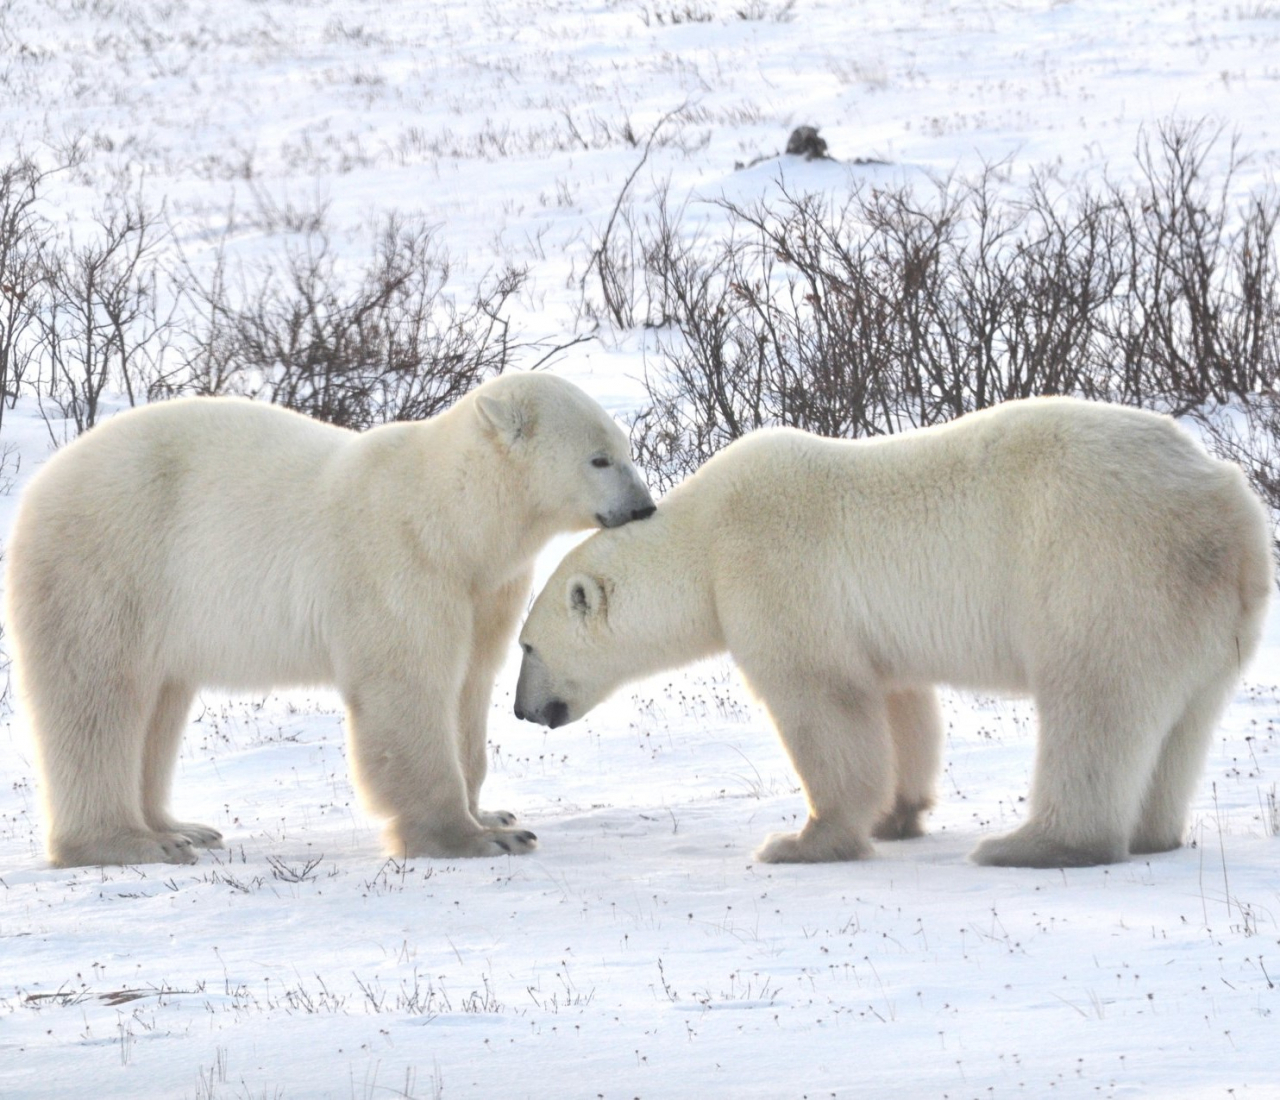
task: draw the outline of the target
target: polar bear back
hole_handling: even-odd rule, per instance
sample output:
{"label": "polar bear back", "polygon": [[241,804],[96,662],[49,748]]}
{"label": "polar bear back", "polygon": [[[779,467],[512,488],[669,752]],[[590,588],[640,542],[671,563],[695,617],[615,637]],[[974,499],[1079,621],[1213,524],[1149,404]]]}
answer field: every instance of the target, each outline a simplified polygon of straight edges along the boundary
{"label": "polar bear back", "polygon": [[[828,637],[849,639],[835,660],[856,652],[882,678],[1024,692],[1069,656],[1102,665],[1115,654],[1081,648],[1081,639],[1108,635],[1117,653],[1141,637],[1145,652],[1125,659],[1172,665],[1185,647],[1180,643],[1164,654],[1149,638],[1181,638],[1215,601],[1232,609],[1266,600],[1271,577],[1265,514],[1237,467],[1213,459],[1170,419],[1138,410],[1044,397],[1006,404],[938,428],[876,440],[836,441],[788,430],[760,431],[732,445],[670,496],[661,509],[688,510],[713,558],[709,567],[726,633],[746,638],[763,626],[799,652],[829,652]],[[1208,619],[1234,623],[1235,614]]]}
{"label": "polar bear back", "polygon": [[[325,506],[325,483],[359,435],[281,409],[238,399],[186,399],[156,404],[103,424],[53,457],[24,494],[11,556],[23,564],[23,583],[10,591],[11,615],[21,620],[25,601],[59,600],[86,631],[118,636],[121,616],[134,616],[138,645],[178,676],[188,667],[215,671],[209,682],[268,686],[282,679],[316,683],[328,674],[323,646],[299,646],[298,639],[318,639],[324,624],[306,621],[324,577],[299,575],[292,567],[300,544],[316,547],[309,560],[323,562],[334,518]],[[94,544],[76,557],[62,552],[66,546],[83,544],[83,531],[93,530]],[[24,646],[41,646],[39,633],[26,631]],[[34,617],[45,624],[56,620],[46,612]],[[277,634],[291,641],[281,648]]]}

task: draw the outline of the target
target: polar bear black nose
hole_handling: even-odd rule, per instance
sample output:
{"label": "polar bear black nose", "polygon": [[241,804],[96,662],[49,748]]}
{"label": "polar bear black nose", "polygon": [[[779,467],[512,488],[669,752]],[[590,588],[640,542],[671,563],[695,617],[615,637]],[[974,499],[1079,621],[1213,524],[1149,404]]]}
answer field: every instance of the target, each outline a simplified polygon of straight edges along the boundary
{"label": "polar bear black nose", "polygon": [[527,717],[522,706],[517,702],[514,708],[514,715],[519,720],[523,720]]}

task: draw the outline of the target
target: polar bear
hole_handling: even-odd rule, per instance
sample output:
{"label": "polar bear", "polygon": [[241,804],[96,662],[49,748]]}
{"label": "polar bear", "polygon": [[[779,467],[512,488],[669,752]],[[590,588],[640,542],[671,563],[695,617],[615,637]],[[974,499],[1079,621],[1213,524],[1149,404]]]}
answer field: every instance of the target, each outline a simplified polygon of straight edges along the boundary
{"label": "polar bear", "polygon": [[506,813],[481,813],[476,800],[486,770],[485,722],[494,677],[528,599],[534,557],[553,534],[595,526],[615,526],[652,513],[654,502],[630,459],[626,433],[580,389],[552,375],[524,373],[489,380],[437,417],[355,433],[268,405],[235,398],[182,398],[126,412],[93,429],[50,459],[24,492],[9,548],[7,595],[14,661],[36,744],[50,860],[56,866],[195,861],[193,846],[220,847],[215,828],[176,821],[167,811],[170,783],[188,711],[200,687],[259,691],[289,685],[336,685],[346,703],[353,774],[371,810],[388,817],[387,848],[398,855],[473,856],[527,851],[536,840]]}
{"label": "polar bear", "polygon": [[859,859],[872,853],[870,839],[919,836],[922,814],[933,802],[943,736],[934,684],[1032,695],[1040,725],[1028,820],[1011,834],[984,840],[972,857],[981,864],[1047,867],[1094,865],[1176,848],[1215,723],[1242,668],[1256,649],[1273,582],[1268,517],[1237,467],[1212,459],[1167,416],[1064,398],[1013,401],[914,433],[866,441],[833,441],[786,429],[762,430],[733,443],[669,495],[647,523],[594,535],[567,556],[534,603],[520,636],[524,654],[516,696],[516,715],[553,727],[579,718],[622,682],[727,650],[770,713],[805,790],[810,815],[799,833],[771,835],[756,854],[767,862]]}

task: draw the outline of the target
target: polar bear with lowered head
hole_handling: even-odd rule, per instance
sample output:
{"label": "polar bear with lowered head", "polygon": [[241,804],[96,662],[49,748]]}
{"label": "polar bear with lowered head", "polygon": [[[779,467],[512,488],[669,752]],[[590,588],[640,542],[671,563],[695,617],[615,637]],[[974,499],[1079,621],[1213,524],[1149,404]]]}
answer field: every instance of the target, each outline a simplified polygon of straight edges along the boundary
{"label": "polar bear with lowered head", "polygon": [[1012,833],[983,841],[973,855],[980,864],[1051,867],[1100,864],[1177,848],[1214,725],[1242,668],[1257,646],[1272,586],[1269,523],[1238,468],[1211,458],[1168,417],[1057,397],[1009,402],[936,428],[870,441],[832,441],[792,430],[762,430],[730,445],[669,495],[647,523],[595,535],[568,555],[535,602],[520,636],[524,651],[516,714],[552,727],[577,719],[624,681],[727,650],[769,711],[804,787],[810,815],[799,833],[771,835],[756,855],[771,862],[859,859],[871,854],[871,839],[919,836],[922,814],[933,802],[943,736],[934,684],[1031,694],[1038,708],[1039,732],[1028,819]]}
{"label": "polar bear with lowered head", "polygon": [[161,403],[120,414],[64,448],[36,475],[23,497],[8,553],[8,618],[22,694],[33,727],[46,817],[48,854],[54,865],[195,861],[193,846],[222,846],[215,828],[176,821],[167,811],[170,782],[189,709],[200,687],[260,691],[287,685],[336,685],[346,702],[353,774],[371,810],[388,817],[387,846],[396,855],[473,856],[527,851],[536,840],[505,812],[483,813],[476,802],[486,767],[485,722],[494,678],[527,600],[534,557],[553,534],[621,523],[652,513],[653,501],[630,460],[627,436],[597,404],[570,383],[543,374],[514,374],[488,381],[437,417],[354,433],[276,407],[234,398],[195,398]]}

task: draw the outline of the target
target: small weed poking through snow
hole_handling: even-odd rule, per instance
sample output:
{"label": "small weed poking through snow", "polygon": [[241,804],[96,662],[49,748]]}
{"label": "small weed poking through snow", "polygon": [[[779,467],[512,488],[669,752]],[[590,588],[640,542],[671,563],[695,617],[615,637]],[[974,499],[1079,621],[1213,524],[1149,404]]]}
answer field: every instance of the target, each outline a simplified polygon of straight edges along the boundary
{"label": "small weed poking through snow", "polygon": [[266,856],[267,862],[271,868],[273,877],[280,881],[290,883],[300,883],[314,880],[316,870],[321,862],[323,856],[318,856],[307,859],[304,863],[296,866],[285,863],[280,857],[272,856]]}
{"label": "small weed poking through snow", "polygon": [[[403,892],[411,880],[411,876],[417,877],[417,868],[411,866],[408,860],[398,860],[393,857],[387,859],[376,874],[364,883],[367,894],[373,896],[395,892]],[[420,877],[423,882],[434,876],[434,868],[428,864]]]}
{"label": "small weed poking through snow", "polygon": [[1277,795],[1277,785],[1273,783],[1269,791],[1259,790],[1259,799],[1262,819],[1268,836],[1273,837],[1280,836],[1280,802]]}
{"label": "small weed poking through snow", "polygon": [[474,989],[456,1003],[442,983],[438,986],[428,978],[425,983],[416,966],[411,977],[401,981],[396,991],[390,994],[384,990],[378,977],[366,980],[354,974],[353,979],[363,998],[363,1008],[373,1014],[406,1014],[431,1019],[460,1012],[464,1014],[496,1014],[505,1011],[505,1006],[498,1000],[488,974],[481,975],[480,989]]}
{"label": "small weed poking through snow", "polygon": [[198,1081],[195,1095],[197,1100],[213,1100],[217,1092],[217,1086],[227,1084],[227,1051],[225,1047],[219,1046],[215,1053],[214,1063],[206,1069],[202,1066],[198,1072]]}

